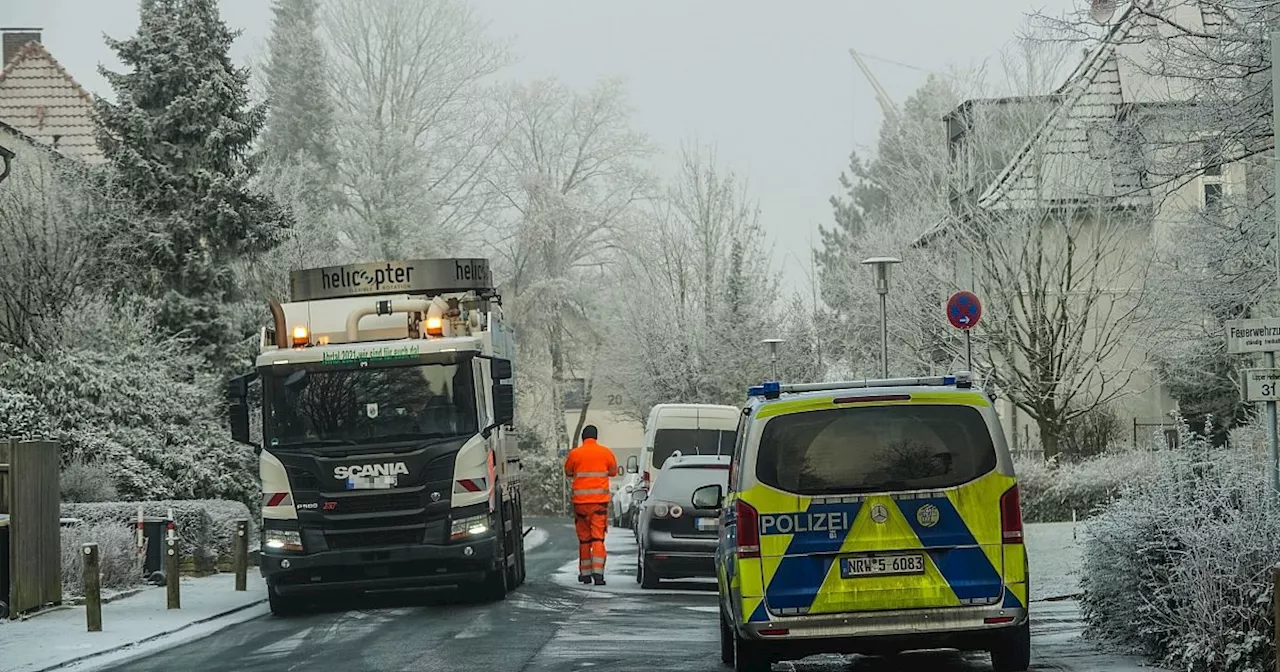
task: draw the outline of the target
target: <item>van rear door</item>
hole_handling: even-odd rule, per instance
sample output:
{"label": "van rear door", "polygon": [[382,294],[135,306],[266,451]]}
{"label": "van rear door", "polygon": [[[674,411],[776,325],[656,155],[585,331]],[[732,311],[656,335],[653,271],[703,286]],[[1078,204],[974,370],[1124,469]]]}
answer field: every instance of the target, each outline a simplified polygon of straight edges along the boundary
{"label": "van rear door", "polygon": [[987,404],[981,395],[948,396],[934,393],[826,400],[816,406],[807,399],[802,411],[787,413],[788,404],[779,404],[763,428],[756,460],[756,478],[765,486],[794,496],[795,508],[789,511],[771,508],[759,512],[767,609],[778,614],[831,613],[988,604],[1001,600],[1003,592],[1001,498],[1015,480],[998,472],[995,445],[978,404]]}

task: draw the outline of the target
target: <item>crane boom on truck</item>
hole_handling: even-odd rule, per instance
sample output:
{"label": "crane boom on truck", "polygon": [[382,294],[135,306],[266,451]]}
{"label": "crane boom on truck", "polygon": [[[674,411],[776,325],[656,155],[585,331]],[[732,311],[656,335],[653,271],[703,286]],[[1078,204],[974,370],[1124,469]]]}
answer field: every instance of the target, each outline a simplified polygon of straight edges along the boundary
{"label": "crane boom on truck", "polygon": [[[254,371],[231,380],[227,389],[233,437],[257,447],[262,488],[261,565],[273,613],[296,612],[301,599],[326,593],[406,589],[442,585],[474,585],[484,598],[501,599],[525,578],[519,463],[512,428],[514,413],[514,345],[486,259],[424,259],[299,270],[291,274],[291,302],[271,302],[272,324],[262,327]],[[250,383],[261,379],[262,444],[251,441],[249,402]]]}

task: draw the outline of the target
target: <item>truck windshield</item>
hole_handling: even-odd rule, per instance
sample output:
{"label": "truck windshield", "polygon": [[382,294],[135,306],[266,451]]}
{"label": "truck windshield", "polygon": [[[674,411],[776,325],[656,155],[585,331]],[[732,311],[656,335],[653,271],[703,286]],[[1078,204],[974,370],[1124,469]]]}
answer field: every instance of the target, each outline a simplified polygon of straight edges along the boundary
{"label": "truck windshield", "polygon": [[387,440],[442,438],[472,435],[479,431],[475,401],[473,372],[469,361],[458,364],[433,364],[341,369],[300,369],[264,378],[268,441],[271,446],[319,444],[356,444]]}

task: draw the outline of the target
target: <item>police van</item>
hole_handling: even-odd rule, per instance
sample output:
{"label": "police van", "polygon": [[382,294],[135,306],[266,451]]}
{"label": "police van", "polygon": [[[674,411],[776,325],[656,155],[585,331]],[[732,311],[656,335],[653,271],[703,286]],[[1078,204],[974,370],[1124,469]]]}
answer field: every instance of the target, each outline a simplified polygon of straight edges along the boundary
{"label": "police van", "polygon": [[716,484],[694,492],[693,506],[723,509],[716,565],[719,586],[722,660],[740,671],[769,670],[771,662],[822,653],[890,654],[919,649],[989,650],[996,672],[1020,672],[1029,668],[1028,575],[1018,488],[1008,447],[991,398],[973,386],[969,373],[951,376],[787,385],[771,382],[751,389],[739,422],[726,493]]}

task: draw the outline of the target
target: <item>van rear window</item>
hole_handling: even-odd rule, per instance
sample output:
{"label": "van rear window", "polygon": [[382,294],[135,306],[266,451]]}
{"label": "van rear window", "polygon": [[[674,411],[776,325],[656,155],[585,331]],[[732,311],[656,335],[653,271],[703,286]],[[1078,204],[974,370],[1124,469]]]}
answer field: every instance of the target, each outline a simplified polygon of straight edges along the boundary
{"label": "van rear window", "polygon": [[957,405],[910,405],[840,408],[776,416],[765,423],[757,451],[756,476],[762,483],[792,493],[811,496],[954,487],[973,480],[995,469],[997,460],[993,441],[981,413],[974,407]]}
{"label": "van rear window", "polygon": [[667,459],[678,451],[682,455],[732,455],[736,437],[736,430],[688,429],[660,429],[655,432],[652,460],[654,469],[660,469]]}

